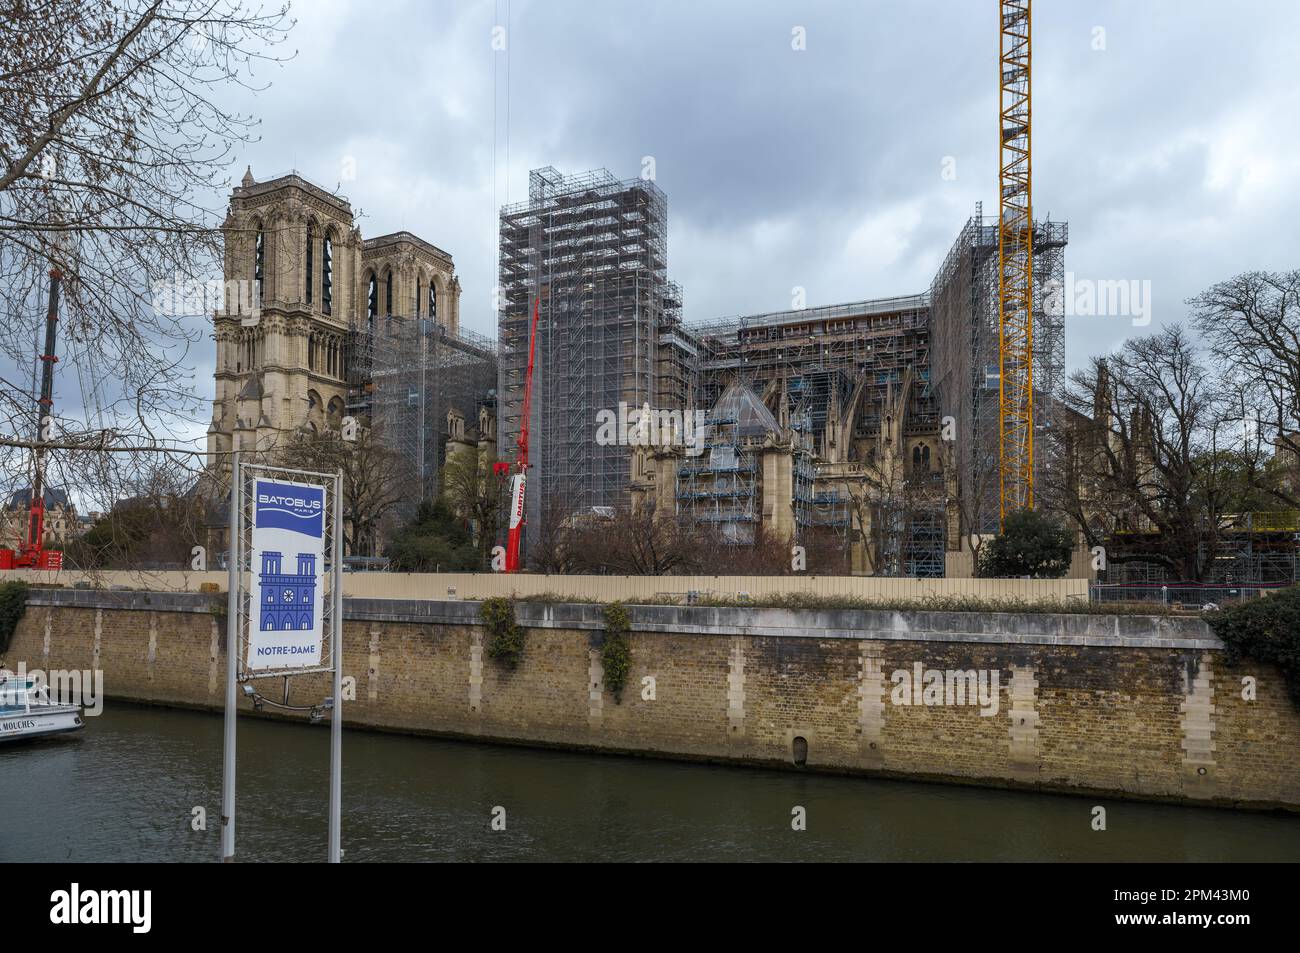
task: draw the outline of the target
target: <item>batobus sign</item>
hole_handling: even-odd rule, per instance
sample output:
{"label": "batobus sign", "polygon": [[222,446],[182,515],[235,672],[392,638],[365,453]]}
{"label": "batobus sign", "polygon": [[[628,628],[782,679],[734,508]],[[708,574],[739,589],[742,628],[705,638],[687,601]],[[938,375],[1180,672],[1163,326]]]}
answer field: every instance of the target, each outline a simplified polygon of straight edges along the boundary
{"label": "batobus sign", "polygon": [[247,662],[249,670],[302,668],[321,664],[322,634],[324,517],[324,487],[294,482],[256,479],[252,535],[252,581]]}

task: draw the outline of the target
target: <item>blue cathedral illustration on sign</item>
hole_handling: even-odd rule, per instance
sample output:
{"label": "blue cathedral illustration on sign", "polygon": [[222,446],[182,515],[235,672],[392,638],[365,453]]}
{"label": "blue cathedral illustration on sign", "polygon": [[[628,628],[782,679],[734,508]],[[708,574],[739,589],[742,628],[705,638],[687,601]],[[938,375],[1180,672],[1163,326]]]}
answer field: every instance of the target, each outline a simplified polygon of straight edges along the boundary
{"label": "blue cathedral illustration on sign", "polygon": [[264,550],[260,575],[261,591],[263,595],[260,629],[264,631],[285,630],[309,630],[313,627],[314,591],[316,586],[315,555],[304,553],[297,554],[297,574],[282,573],[282,553]]}

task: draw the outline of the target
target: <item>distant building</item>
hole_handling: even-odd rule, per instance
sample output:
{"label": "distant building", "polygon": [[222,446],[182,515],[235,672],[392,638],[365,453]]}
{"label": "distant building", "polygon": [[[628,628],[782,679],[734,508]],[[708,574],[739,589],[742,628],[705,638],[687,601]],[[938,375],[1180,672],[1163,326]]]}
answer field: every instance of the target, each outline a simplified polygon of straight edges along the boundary
{"label": "distant building", "polygon": [[[44,492],[45,510],[43,528],[43,546],[47,548],[58,548],[84,532],[89,527],[79,515],[63,489],[47,487]],[[3,513],[3,535],[0,539],[0,547],[19,549],[26,541],[31,501],[31,489],[14,491],[6,502]]]}

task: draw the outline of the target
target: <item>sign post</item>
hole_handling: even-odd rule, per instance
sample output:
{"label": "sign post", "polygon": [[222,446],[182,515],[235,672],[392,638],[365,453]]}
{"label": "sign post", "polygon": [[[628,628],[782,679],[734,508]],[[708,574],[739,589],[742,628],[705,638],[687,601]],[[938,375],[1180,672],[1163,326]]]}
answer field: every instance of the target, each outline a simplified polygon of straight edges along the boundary
{"label": "sign post", "polygon": [[335,476],[335,496],[333,537],[336,580],[332,593],[333,603],[331,641],[333,672],[331,723],[331,749],[328,850],[328,861],[335,864],[341,862],[341,754],[342,732],[342,594],[341,575],[343,544],[342,509],[342,472]]}
{"label": "sign post", "polygon": [[[239,684],[259,711],[265,704],[287,711],[310,712],[313,724],[330,712],[331,732],[328,860],[341,861],[342,583],[343,547],[342,472],[328,474],[259,465],[241,465],[236,451],[232,465],[230,571],[227,643],[228,658],[223,775],[222,860],[233,860],[237,691]],[[315,705],[290,705],[289,678],[293,675],[331,673],[333,694]],[[257,690],[255,679],[284,679],[282,703]]]}
{"label": "sign post", "polygon": [[224,723],[221,853],[221,862],[232,862],[234,853],[237,690],[237,677],[240,651],[239,628],[239,599],[241,579],[241,561],[239,548],[242,537],[241,476],[239,454],[237,449],[232,456],[232,479],[229,524],[230,542],[227,555],[229,572],[228,583],[226,649],[227,671]]}

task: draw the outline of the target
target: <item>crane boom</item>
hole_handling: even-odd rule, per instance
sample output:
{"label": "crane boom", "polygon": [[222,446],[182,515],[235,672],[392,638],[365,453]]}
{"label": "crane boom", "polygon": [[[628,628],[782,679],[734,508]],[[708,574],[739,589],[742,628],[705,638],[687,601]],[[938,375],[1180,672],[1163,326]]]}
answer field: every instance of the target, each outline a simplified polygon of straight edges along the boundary
{"label": "crane boom", "polygon": [[999,360],[1000,382],[999,407],[999,485],[1001,521],[1017,510],[1034,508],[1033,360],[1033,232],[1031,178],[1031,0],[1000,0],[1000,80],[999,103],[1000,142],[999,245]]}
{"label": "crane boom", "polygon": [[519,430],[515,470],[511,486],[511,501],[507,540],[505,572],[517,572],[520,568],[520,553],[524,514],[526,476],[529,465],[528,450],[536,336],[539,312],[539,298],[535,298],[529,338],[529,352]]}
{"label": "crane boom", "polygon": [[48,441],[48,426],[53,416],[54,365],[58,362],[56,343],[60,290],[62,272],[57,266],[49,270],[49,285],[44,353],[40,355],[42,366],[40,395],[36,403],[36,448],[34,453],[32,486],[27,520],[17,550],[0,549],[0,569],[60,569],[62,564],[62,551],[44,549],[45,493],[46,450],[40,445]]}

